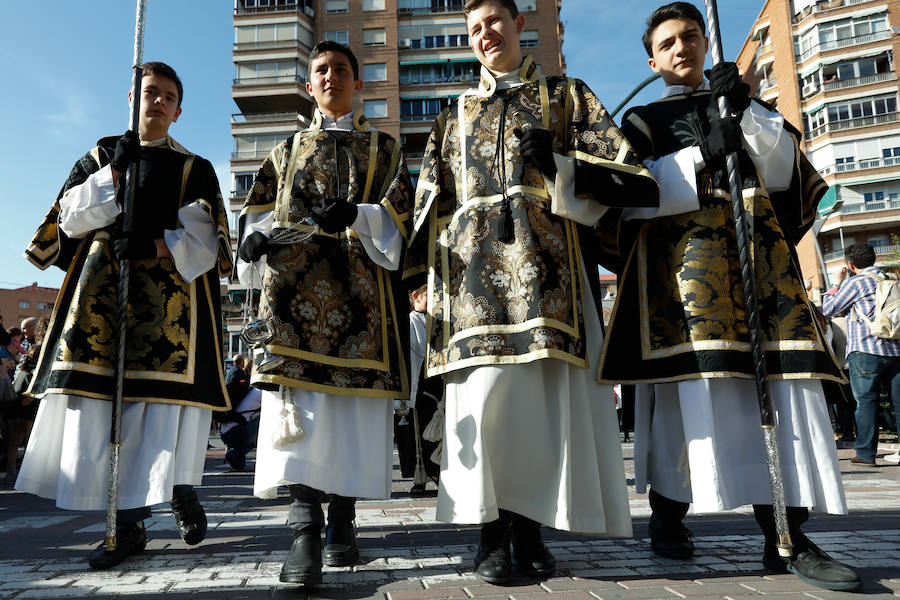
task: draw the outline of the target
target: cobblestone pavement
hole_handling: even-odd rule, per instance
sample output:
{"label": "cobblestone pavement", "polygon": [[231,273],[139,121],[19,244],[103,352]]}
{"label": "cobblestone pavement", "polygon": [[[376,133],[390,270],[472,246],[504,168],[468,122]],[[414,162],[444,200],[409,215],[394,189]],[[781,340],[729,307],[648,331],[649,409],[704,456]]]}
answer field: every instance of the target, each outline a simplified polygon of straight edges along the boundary
{"label": "cobblestone pavement", "polygon": [[[278,583],[278,574],[291,539],[286,523],[286,493],[275,500],[259,500],[252,496],[252,473],[229,472],[220,448],[209,450],[202,488],[197,489],[209,517],[209,535],[201,545],[189,548],[179,538],[168,506],[158,507],[146,525],[150,539],[146,552],[107,572],[88,570],[85,557],[104,536],[103,514],[57,510],[52,502],[9,490],[0,490],[0,599],[107,597],[124,597],[141,600],[299,598],[406,600],[460,598],[531,600],[647,600],[667,598],[746,598],[836,599],[852,595],[820,590],[789,575],[768,575],[760,569],[762,538],[749,510],[702,516],[689,515],[685,523],[693,530],[697,556],[692,561],[663,560],[650,552],[645,530],[649,513],[646,496],[636,496],[629,478],[635,538],[613,540],[547,531],[545,537],[558,562],[557,576],[543,581],[524,579],[503,587],[486,584],[473,576],[471,562],[478,536],[478,527],[448,525],[434,522],[435,493],[414,500],[406,493],[412,482],[395,477],[392,499],[357,503],[361,563],[351,568],[325,569],[324,584],[312,591]],[[860,570],[865,582],[864,593],[871,598],[898,598],[900,587],[900,467],[880,461],[878,468],[850,465],[851,450],[839,450],[851,514],[844,516],[814,515],[805,528],[815,542],[834,557]],[[632,477],[631,444],[623,444],[628,478]]]}

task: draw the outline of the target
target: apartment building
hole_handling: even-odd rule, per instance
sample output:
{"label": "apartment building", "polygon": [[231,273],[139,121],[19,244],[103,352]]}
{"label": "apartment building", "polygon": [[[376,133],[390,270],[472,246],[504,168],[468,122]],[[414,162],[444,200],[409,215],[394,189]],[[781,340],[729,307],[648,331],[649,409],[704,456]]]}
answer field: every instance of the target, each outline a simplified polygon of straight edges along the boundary
{"label": "apartment building", "polygon": [[898,79],[894,56],[900,40],[899,0],[766,0],[744,44],[737,61],[745,75],[754,80],[758,98],[776,105],[779,111],[804,134],[802,146],[809,159],[831,187],[821,206],[813,231],[817,232],[818,250],[812,233],[804,238],[798,252],[803,272],[816,291],[830,285],[822,273],[833,275],[844,265],[843,249],[856,242],[867,243],[875,247],[879,264],[891,264],[898,247],[892,244],[891,234],[900,233],[900,113],[897,106]]}
{"label": "apartment building", "polygon": [[18,327],[23,319],[31,317],[42,317],[51,315],[59,290],[55,288],[38,286],[36,282],[31,285],[12,289],[0,289],[0,317],[2,317],[2,323],[5,328]]}
{"label": "apartment building", "polygon": [[[235,0],[233,21],[235,33],[233,56],[235,71],[232,92],[238,112],[230,119],[234,144],[231,163],[232,183],[229,206],[235,233],[238,213],[260,163],[274,146],[308,124],[315,104],[305,90],[308,70],[308,55],[314,43],[325,38],[348,45],[358,57],[364,88],[357,101],[375,127],[401,140],[413,179],[417,175],[431,123],[449,101],[477,83],[479,67],[470,48],[462,10],[464,0]],[[544,73],[554,75],[566,72],[562,53],[563,27],[558,17],[562,0],[516,0],[519,10],[526,15],[526,29],[520,42],[525,53],[532,54]],[[234,303],[226,314],[226,352],[246,351],[239,339],[241,317]],[[241,292],[232,288],[232,297],[239,299]]]}

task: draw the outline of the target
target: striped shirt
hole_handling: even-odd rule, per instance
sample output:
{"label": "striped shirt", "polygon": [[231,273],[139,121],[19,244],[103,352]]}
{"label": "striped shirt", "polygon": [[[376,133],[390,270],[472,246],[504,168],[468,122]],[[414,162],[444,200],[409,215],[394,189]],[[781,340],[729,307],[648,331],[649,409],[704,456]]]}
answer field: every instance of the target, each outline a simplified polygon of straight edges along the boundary
{"label": "striped shirt", "polygon": [[[827,318],[844,315],[855,309],[853,313],[860,312],[871,320],[874,314],[876,289],[878,281],[874,278],[866,275],[873,275],[883,273],[876,265],[864,269],[857,275],[844,282],[839,290],[834,289],[827,291],[823,297],[822,313]],[[888,340],[871,335],[868,325],[855,314],[849,314],[847,320],[847,337],[846,356],[855,351],[881,356],[900,357],[900,340]]]}

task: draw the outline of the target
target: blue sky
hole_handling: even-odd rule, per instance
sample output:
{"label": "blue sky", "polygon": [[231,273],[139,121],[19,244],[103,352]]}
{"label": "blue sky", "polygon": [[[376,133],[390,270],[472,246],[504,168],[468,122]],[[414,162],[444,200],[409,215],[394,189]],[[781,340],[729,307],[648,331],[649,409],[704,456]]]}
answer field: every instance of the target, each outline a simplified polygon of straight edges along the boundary
{"label": "blue sky", "polygon": [[[33,283],[56,287],[62,282],[63,272],[54,267],[40,272],[21,256],[37,226],[56,197],[74,162],[103,136],[121,133],[128,125],[128,95],[133,47],[135,1],[128,0],[43,0],[39,2],[0,2],[0,23],[4,24],[0,47],[6,93],[0,94],[0,179],[0,208],[6,229],[0,237],[0,287],[11,288]],[[231,151],[230,114],[238,112],[230,96],[234,70],[232,60],[232,0],[149,0],[144,60],[160,60],[174,65],[185,85],[184,112],[169,132],[186,147],[212,161],[225,190],[229,189],[228,164]],[[563,0],[562,18],[566,27],[564,48],[569,74],[585,80],[611,111],[641,81],[651,74],[640,39],[647,15],[665,2],[654,0]],[[734,58],[764,2],[760,0],[722,0],[719,7],[726,58]],[[631,102],[641,104],[659,96],[662,84],[656,81]]]}

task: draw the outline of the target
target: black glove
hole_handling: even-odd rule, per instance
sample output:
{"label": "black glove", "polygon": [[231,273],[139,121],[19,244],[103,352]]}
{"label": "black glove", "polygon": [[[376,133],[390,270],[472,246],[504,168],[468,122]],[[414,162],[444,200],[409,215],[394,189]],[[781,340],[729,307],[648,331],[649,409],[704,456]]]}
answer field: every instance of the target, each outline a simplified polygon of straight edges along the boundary
{"label": "black glove", "polygon": [[262,232],[253,232],[240,244],[238,251],[238,257],[245,262],[250,263],[258,261],[264,255],[268,254],[269,250],[268,238]]}
{"label": "black glove", "polygon": [[523,133],[521,129],[516,128],[513,133],[520,139],[520,150],[523,160],[530,162],[539,169],[541,173],[552,179],[556,176],[557,170],[554,159],[552,142],[553,136],[551,131],[544,129],[532,128]]}
{"label": "black glove", "polygon": [[319,226],[326,233],[333,234],[343,230],[353,224],[357,217],[358,209],[355,204],[341,198],[326,201],[325,207],[316,207],[312,209],[310,216]]}
{"label": "black glove", "polygon": [[116,145],[113,157],[110,164],[113,169],[120,172],[125,172],[130,163],[139,160],[141,147],[138,134],[132,130],[128,130],[118,139]]}
{"label": "black glove", "polygon": [[119,263],[126,259],[131,260],[138,260],[156,258],[157,254],[157,249],[154,239],[147,237],[134,235],[131,237],[121,237],[114,240],[114,252]]}
{"label": "black glove", "polygon": [[709,80],[712,94],[715,98],[722,96],[726,97],[732,110],[740,113],[750,105],[750,86],[742,81],[736,64],[731,62],[722,62],[715,65],[705,73]]}
{"label": "black glove", "polygon": [[716,161],[723,161],[728,154],[739,151],[742,147],[742,132],[738,117],[731,117],[724,119],[716,118],[711,121],[711,130],[709,136],[702,141],[699,146],[702,156],[708,167]]}

